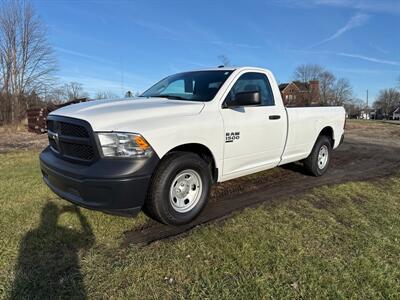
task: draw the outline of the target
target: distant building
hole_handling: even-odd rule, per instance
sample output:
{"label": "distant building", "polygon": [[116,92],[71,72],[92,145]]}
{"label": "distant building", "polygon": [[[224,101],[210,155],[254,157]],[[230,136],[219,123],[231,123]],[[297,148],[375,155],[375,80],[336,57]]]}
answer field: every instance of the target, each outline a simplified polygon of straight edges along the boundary
{"label": "distant building", "polygon": [[294,81],[290,83],[284,83],[279,85],[279,88],[282,95],[283,101],[286,106],[303,106],[318,105],[320,102],[320,92],[319,81],[302,82],[298,81]]}
{"label": "distant building", "polygon": [[371,119],[371,112],[367,110],[362,110],[360,113],[359,118],[362,119],[367,120]]}
{"label": "distant building", "polygon": [[393,112],[393,120],[400,120],[400,106],[398,106]]}

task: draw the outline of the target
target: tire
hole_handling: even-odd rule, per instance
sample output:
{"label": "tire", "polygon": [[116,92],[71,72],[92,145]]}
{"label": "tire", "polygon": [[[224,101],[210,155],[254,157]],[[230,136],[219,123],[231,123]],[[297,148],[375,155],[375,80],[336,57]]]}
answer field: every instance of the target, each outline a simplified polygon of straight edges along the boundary
{"label": "tire", "polygon": [[211,170],[205,161],[197,154],[185,152],[177,152],[169,155],[162,160],[153,176],[143,211],[150,217],[162,223],[169,225],[180,225],[189,223],[196,218],[207,204],[212,184],[211,177]]}
{"label": "tire", "polygon": [[327,170],[329,166],[332,154],[332,147],[330,139],[326,136],[322,135],[318,137],[318,138],[310,154],[304,161],[304,166],[307,172],[314,176],[322,176]]}

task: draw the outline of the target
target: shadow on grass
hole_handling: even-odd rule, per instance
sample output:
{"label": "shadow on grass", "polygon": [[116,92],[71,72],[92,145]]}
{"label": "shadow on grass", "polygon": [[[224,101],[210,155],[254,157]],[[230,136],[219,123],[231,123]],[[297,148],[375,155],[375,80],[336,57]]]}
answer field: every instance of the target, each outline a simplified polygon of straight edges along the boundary
{"label": "shadow on grass", "polygon": [[[15,272],[15,278],[10,297],[12,299],[58,299],[62,298],[75,299],[86,299],[86,292],[79,264],[79,254],[83,254],[87,250],[94,244],[95,239],[91,228],[85,217],[81,213],[78,207],[72,206],[68,206],[61,209],[49,202],[45,206],[42,211],[41,220],[39,227],[27,233],[21,241],[18,260]],[[67,212],[71,212],[76,214],[80,222],[81,230],[76,230],[58,225],[58,221],[61,214]]]}

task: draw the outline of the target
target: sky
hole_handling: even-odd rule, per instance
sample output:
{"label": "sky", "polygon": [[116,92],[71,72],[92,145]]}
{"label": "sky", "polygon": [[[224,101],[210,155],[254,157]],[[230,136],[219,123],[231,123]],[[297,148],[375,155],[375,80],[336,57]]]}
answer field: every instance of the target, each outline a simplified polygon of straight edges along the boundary
{"label": "sky", "polygon": [[61,82],[77,81],[83,84],[84,89],[93,96],[99,91],[110,91],[118,95],[124,95],[126,91],[142,92],[163,77],[179,72],[217,66],[221,64],[219,56],[226,55],[234,66],[255,66],[271,69],[280,83],[290,81],[296,65],[308,63],[320,64],[337,76],[350,79],[356,96],[365,101],[368,88],[371,103],[381,89],[395,87],[400,74],[400,0],[233,0],[229,1],[207,0],[149,0],[145,1],[107,0],[34,0],[33,5],[47,27],[50,44],[53,46],[58,63],[57,75]]}

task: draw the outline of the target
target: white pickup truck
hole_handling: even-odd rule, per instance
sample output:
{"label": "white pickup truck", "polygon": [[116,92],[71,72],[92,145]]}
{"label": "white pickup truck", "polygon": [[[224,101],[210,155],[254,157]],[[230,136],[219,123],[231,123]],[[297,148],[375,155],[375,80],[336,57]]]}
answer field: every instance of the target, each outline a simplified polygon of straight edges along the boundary
{"label": "white pickup truck", "polygon": [[166,224],[180,225],[192,221],[206,205],[212,184],[228,180],[296,161],[302,161],[311,175],[320,176],[327,171],[333,150],[340,145],[344,136],[345,114],[343,107],[317,107],[285,108],[276,80],[269,70],[251,67],[219,68],[180,73],[165,78],[153,86],[136,99],[101,100],[67,106],[51,113],[48,118],[48,129],[49,145],[40,155],[42,173],[45,182],[57,195],[75,204],[88,208],[116,214],[133,216],[142,209],[151,217]]}

